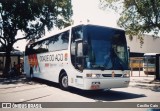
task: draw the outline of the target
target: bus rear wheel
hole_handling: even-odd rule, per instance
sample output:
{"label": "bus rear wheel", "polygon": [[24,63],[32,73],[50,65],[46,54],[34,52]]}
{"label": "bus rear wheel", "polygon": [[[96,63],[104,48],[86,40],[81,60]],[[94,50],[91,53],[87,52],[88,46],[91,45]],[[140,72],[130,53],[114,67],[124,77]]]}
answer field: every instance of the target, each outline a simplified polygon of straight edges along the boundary
{"label": "bus rear wheel", "polygon": [[68,77],[66,73],[65,72],[61,74],[59,84],[60,84],[60,88],[63,90],[68,90],[69,86],[68,85]]}

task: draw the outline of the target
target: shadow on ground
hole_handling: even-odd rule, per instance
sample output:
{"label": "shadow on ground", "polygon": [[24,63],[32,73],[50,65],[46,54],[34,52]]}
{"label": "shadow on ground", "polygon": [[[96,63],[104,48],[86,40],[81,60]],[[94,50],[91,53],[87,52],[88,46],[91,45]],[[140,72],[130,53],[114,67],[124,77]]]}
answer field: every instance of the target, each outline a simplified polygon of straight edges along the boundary
{"label": "shadow on ground", "polygon": [[130,93],[122,91],[116,91],[112,90],[106,91],[100,90],[102,91],[85,91],[73,88],[69,91],[72,93],[80,95],[88,98],[93,99],[97,101],[114,101],[123,100],[132,99],[146,97],[144,94],[138,94]]}
{"label": "shadow on ground", "polygon": [[21,76],[17,76],[10,78],[0,78],[0,84],[3,85],[16,84],[22,83],[23,84],[28,84],[32,85],[33,84],[37,84],[38,82],[37,83],[30,79],[28,79],[23,75]]}
{"label": "shadow on ground", "polygon": [[[71,87],[68,91],[68,92],[79,95],[80,96],[81,96],[92,99],[98,102],[99,101],[113,101],[124,100],[131,99],[140,98],[147,97],[143,94],[138,94],[130,93],[123,91],[116,91],[112,90],[106,91],[103,90],[93,91],[79,90],[81,89],[73,88]],[[44,84],[51,87],[60,88],[59,85],[59,84],[44,80],[35,78],[31,80],[31,79],[22,78],[18,77],[19,78],[13,78],[9,80],[10,79],[0,79],[0,84],[4,85],[11,84],[18,84],[18,83],[34,85],[35,84]]]}
{"label": "shadow on ground", "polygon": [[160,92],[160,85],[148,86],[150,85],[145,84],[141,85],[143,84],[136,84],[130,87],[136,87],[137,88],[150,90],[156,92]]}
{"label": "shadow on ground", "polygon": [[[76,88],[70,87],[70,90],[69,88],[68,92],[79,95],[80,96],[82,96],[88,98],[93,99],[98,102],[103,101],[114,101],[123,100],[132,99],[146,97],[144,94],[138,94],[130,93],[123,91],[117,91],[111,90],[107,91],[101,90],[95,91],[91,91],[81,90]],[[59,84],[43,80],[39,79],[34,79],[34,81],[40,83],[45,84],[52,87],[59,88],[60,88],[59,85]]]}

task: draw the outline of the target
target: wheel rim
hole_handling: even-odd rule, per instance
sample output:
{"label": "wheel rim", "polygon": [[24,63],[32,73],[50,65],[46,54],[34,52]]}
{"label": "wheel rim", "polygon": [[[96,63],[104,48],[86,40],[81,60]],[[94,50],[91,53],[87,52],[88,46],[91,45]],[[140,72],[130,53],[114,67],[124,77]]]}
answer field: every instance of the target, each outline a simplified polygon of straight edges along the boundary
{"label": "wheel rim", "polygon": [[62,79],[62,83],[63,87],[67,88],[68,86],[68,77],[66,76],[65,75]]}

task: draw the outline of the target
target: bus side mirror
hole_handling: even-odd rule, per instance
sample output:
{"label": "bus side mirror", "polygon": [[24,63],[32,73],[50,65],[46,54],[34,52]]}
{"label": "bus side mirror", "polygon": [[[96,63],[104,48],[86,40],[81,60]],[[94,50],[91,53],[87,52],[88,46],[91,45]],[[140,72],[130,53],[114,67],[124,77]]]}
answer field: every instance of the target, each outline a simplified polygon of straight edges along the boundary
{"label": "bus side mirror", "polygon": [[77,55],[78,57],[82,57],[83,55],[83,43],[82,42],[78,42],[77,45]]}
{"label": "bus side mirror", "polygon": [[127,49],[128,55],[128,65],[130,68],[130,47],[128,45]]}
{"label": "bus side mirror", "polygon": [[130,57],[130,47],[129,46],[127,47],[128,53],[128,57]]}
{"label": "bus side mirror", "polygon": [[85,42],[83,44],[83,54],[86,56],[88,53],[88,44],[89,43]]}

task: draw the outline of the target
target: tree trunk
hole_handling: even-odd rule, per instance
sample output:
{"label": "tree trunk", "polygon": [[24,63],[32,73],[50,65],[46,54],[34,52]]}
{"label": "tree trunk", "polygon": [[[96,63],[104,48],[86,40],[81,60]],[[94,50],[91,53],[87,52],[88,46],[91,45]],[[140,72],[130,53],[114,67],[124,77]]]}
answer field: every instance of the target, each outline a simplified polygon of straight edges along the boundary
{"label": "tree trunk", "polygon": [[11,57],[10,58],[11,54],[11,50],[13,49],[8,46],[6,49],[6,53],[5,57],[6,57],[4,70],[3,71],[3,76],[6,77],[8,76],[8,72],[10,71]]}

